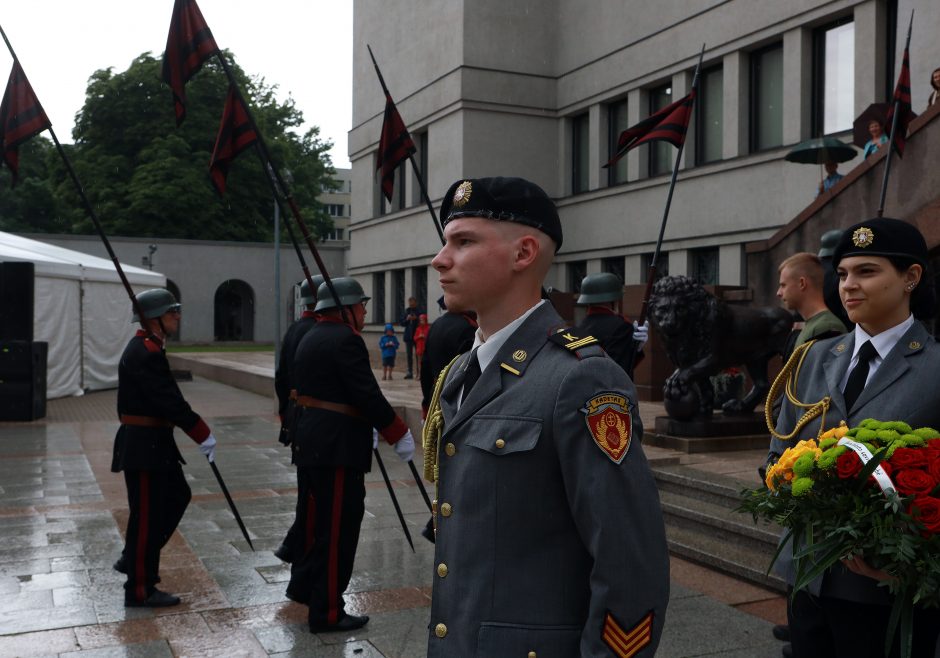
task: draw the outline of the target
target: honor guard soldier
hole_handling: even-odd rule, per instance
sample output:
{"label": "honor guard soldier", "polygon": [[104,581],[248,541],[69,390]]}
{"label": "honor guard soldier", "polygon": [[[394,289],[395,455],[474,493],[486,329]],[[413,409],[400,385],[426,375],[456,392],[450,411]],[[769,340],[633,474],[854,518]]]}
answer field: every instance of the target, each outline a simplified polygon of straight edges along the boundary
{"label": "honor guard soldier", "polygon": [[369,617],[345,613],[343,595],[351,576],[364,508],[364,474],[371,469],[374,427],[404,461],[412,459],[415,444],[410,430],[383,396],[370,365],[368,351],[360,333],[364,325],[367,298],[357,280],[346,277],[331,280],[339,303],[324,282],[317,291],[319,321],[308,331],[297,348],[292,368],[297,410],[292,438],[293,460],[298,472],[297,525],[305,530],[301,554],[294,560],[286,596],[309,606],[308,621],[311,632],[354,630],[366,624]]}
{"label": "honor guard soldier", "polygon": [[120,359],[117,404],[121,424],[114,442],[112,472],[123,472],[127,490],[129,510],[124,553],[115,565],[116,570],[126,573],[125,607],[160,607],[177,605],[181,599],[154,587],[159,580],[160,551],[177,527],[192,496],[181,467],[185,463],[174,440],[173,427],[178,426],[197,443],[202,454],[213,462],[216,441],[209,428],[185,400],[171,372],[165,352],[165,337],[177,332],[182,307],[167,289],[153,289],[136,294],[136,300],[143,318],[135,314],[133,318],[142,327],[129,342]]}
{"label": "honor guard soldier", "polygon": [[[314,287],[312,290],[308,280],[304,280],[300,287],[300,300],[304,307],[301,317],[289,326],[283,337],[274,380],[275,390],[278,400],[278,412],[281,424],[278,441],[286,446],[291,445],[290,432],[293,421],[296,393],[291,387],[291,369],[297,346],[302,338],[316,322],[316,314],[314,310],[317,301],[316,290],[324,282],[323,275],[314,275],[312,279]],[[282,542],[274,552],[275,556],[288,563],[292,561],[299,538],[296,517]]]}
{"label": "honor guard soldier", "polygon": [[[935,384],[940,365],[940,346],[920,321],[935,318],[935,297],[928,265],[929,255],[924,237],[916,227],[901,220],[876,217],[846,228],[833,250],[832,265],[838,274],[840,298],[855,329],[844,335],[805,343],[796,349],[776,380],[771,391],[787,386],[769,450],[769,464],[777,461],[793,440],[819,436],[821,415],[831,427],[843,420],[851,427],[868,418],[903,421],[914,427],[940,427],[940,389]],[[878,584],[892,575],[873,568],[856,555],[835,566],[794,595],[788,608],[791,647],[795,658],[847,658],[885,656],[887,630],[893,599],[888,587]],[[934,657],[940,630],[940,611],[915,604],[913,615],[912,658]],[[796,581],[790,548],[784,546],[777,564],[790,586]],[[894,638],[891,656],[899,656],[899,632]]]}
{"label": "honor guard soldier", "polygon": [[441,211],[446,243],[431,263],[438,271],[448,310],[476,310],[479,326],[472,350],[454,360],[438,379],[425,426],[425,475],[437,480],[436,538],[428,654],[431,658],[537,656],[541,658],[584,656],[653,656],[663,628],[669,588],[668,552],[656,485],[640,444],[642,430],[633,383],[592,338],[566,327],[551,305],[541,299],[541,286],[563,238],[556,207],[541,188],[519,177],[458,180],[445,194]]}
{"label": "honor guard soldier", "polygon": [[642,326],[625,318],[618,309],[623,297],[623,283],[614,273],[597,273],[588,275],[582,280],[580,294],[576,304],[587,307],[585,319],[578,325],[578,330],[584,334],[593,336],[612,359],[621,366],[633,381],[633,368],[643,357],[642,348],[648,338],[648,323],[644,322]]}

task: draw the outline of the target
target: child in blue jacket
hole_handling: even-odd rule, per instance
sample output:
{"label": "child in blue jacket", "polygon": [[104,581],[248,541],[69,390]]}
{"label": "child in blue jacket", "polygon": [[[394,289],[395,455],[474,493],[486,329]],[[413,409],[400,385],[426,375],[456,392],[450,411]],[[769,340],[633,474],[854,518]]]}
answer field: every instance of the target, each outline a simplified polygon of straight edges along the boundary
{"label": "child in blue jacket", "polygon": [[391,380],[393,371],[395,364],[395,356],[399,346],[399,342],[395,334],[394,326],[390,323],[385,324],[385,334],[380,338],[379,345],[381,351],[383,370],[383,380]]}

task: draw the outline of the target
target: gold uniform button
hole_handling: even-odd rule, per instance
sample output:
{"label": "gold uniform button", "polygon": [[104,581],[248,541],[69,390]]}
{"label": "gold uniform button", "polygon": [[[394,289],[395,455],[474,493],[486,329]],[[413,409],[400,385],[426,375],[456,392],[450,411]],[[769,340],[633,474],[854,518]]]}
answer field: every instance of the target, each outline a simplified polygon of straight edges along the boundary
{"label": "gold uniform button", "polygon": [[537,658],[537,655],[535,651],[531,651],[527,653],[528,658]]}
{"label": "gold uniform button", "polygon": [[495,444],[496,448],[501,449],[505,446],[505,442],[502,438],[495,440]]}
{"label": "gold uniform button", "polygon": [[441,514],[445,517],[449,517],[452,513],[452,506],[448,503],[443,503],[440,507]]}
{"label": "gold uniform button", "polygon": [[447,443],[445,447],[445,452],[447,456],[452,456],[456,453],[456,448],[454,444],[452,443]]}
{"label": "gold uniform button", "polygon": [[435,626],[435,633],[438,638],[444,638],[447,633],[447,629],[446,624],[440,623]]}
{"label": "gold uniform button", "polygon": [[446,577],[448,573],[448,566],[444,563],[440,563],[437,568],[437,574],[442,578]]}

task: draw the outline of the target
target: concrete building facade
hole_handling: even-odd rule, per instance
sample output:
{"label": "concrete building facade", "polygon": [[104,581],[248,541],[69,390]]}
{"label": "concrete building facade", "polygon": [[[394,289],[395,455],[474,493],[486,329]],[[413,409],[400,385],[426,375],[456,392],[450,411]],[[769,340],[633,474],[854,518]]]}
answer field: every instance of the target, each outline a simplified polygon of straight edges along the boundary
{"label": "concrete building facade", "polygon": [[[399,0],[355,0],[353,126],[349,136],[353,206],[349,268],[377,302],[370,307],[370,322],[396,320],[394,309],[411,294],[433,309],[440,292],[430,261],[440,246],[410,163],[400,168],[393,203],[381,199],[375,173],[384,99],[365,45],[372,47],[392,95],[419,149],[416,155],[436,209],[449,184],[463,177],[521,175],[541,185],[557,202],[566,238],[546,283],[572,293],[587,272],[614,271],[629,284],[643,283],[660,227],[676,148],[661,143],[634,149],[613,169],[602,168],[614,151],[618,132],[690,92],[693,74],[704,42],[701,87],[682,160],[658,269],[723,286],[749,285],[745,244],[767,239],[812,203],[822,174],[819,166],[788,163],[783,157],[796,143],[824,134],[852,142],[852,120],[872,103],[889,99],[898,73],[909,16],[917,11],[910,51],[913,106],[920,113],[927,102],[930,72],[940,64],[940,42],[933,38],[940,23],[940,4],[932,0],[734,0],[594,3],[575,0],[432,0],[420,4]],[[844,174],[861,162],[860,157],[839,167]]]}
{"label": "concrete building facade", "polygon": [[[274,343],[295,317],[295,285],[302,281],[303,274],[293,247],[289,244],[280,246],[280,276],[276,278],[275,251],[274,244],[173,239],[108,237],[118,258],[123,263],[151,268],[166,275],[168,287],[182,303],[184,312],[177,341],[185,343],[211,343],[219,341]],[[107,254],[99,238],[95,236],[33,234],[26,237],[106,258]],[[347,241],[326,241],[317,243],[318,250],[331,276],[345,275],[345,256],[349,247]],[[305,244],[301,250],[312,273],[319,271]],[[131,316],[128,302],[128,323]]]}

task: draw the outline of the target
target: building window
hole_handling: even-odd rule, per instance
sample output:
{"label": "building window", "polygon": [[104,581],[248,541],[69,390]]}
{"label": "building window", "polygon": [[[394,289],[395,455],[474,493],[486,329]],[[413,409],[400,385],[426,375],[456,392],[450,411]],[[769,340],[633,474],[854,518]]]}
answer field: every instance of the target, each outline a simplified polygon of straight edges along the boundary
{"label": "building window", "polygon": [[[649,177],[672,172],[672,158],[674,147],[667,142],[660,140],[649,142]],[[672,89],[669,84],[649,90],[649,114],[651,115],[672,103]]]}
{"label": "building window", "polygon": [[[618,150],[618,142],[620,134],[629,127],[627,112],[627,100],[625,99],[610,104],[608,108],[608,127],[609,143],[608,160],[614,157]],[[627,159],[624,155],[615,165],[608,168],[608,185],[614,185],[627,182]]]}
{"label": "building window", "polygon": [[587,265],[585,261],[573,261],[568,263],[568,281],[569,289],[574,293],[580,293],[581,283],[586,274]]}
{"label": "building window", "polygon": [[344,204],[331,204],[327,203],[329,204],[324,204],[324,208],[329,215],[335,217],[342,217],[346,216],[344,213]]}
{"label": "building window", "polygon": [[413,295],[416,299],[419,307],[423,309],[427,312],[427,269],[424,267],[416,267],[412,269],[413,289]]}
{"label": "building window", "polygon": [[690,250],[690,271],[691,277],[696,279],[704,285],[717,285],[718,281],[719,253],[719,247],[710,247]]}
{"label": "building window", "polygon": [[405,270],[401,269],[392,271],[392,298],[393,308],[391,322],[398,322],[398,314],[404,310],[405,304]]}
{"label": "building window", "polygon": [[587,191],[589,187],[589,115],[586,113],[572,118],[572,193],[575,194]]}
{"label": "building window", "polygon": [[783,50],[782,43],[751,53],[751,66],[750,70],[751,82],[750,129],[751,151],[759,151],[783,145]]}
{"label": "building window", "polygon": [[894,89],[898,72],[895,68],[896,59],[898,16],[898,0],[886,0],[885,5],[885,22],[880,28],[885,30],[886,39],[885,58],[885,78],[884,101],[890,101],[893,97]]}
{"label": "building window", "polygon": [[[412,193],[412,205],[424,205],[424,199],[421,191],[423,182],[425,189],[427,185],[428,167],[428,133],[424,132],[413,136],[417,148],[416,159],[419,168],[419,172],[413,172],[414,176],[414,183]],[[420,181],[418,175],[420,173]]]}
{"label": "building window", "polygon": [[623,284],[625,276],[625,260],[623,256],[618,256],[616,257],[610,257],[602,259],[602,271],[606,273],[611,273],[617,276]]}
{"label": "building window", "polygon": [[334,228],[325,235],[324,240],[344,240],[344,229],[340,228]]}
{"label": "building window", "polygon": [[719,66],[702,71],[699,83],[699,97],[696,103],[696,164],[702,164],[722,160],[723,144],[722,124],[723,108],[723,68]]}
{"label": "building window", "polygon": [[372,317],[372,322],[377,323],[384,324],[386,316],[385,305],[385,272],[373,273],[373,293],[370,302],[370,314]]}
{"label": "building window", "polygon": [[851,129],[854,117],[854,79],[855,75],[854,60],[854,24],[850,17],[839,22],[816,30],[813,35],[813,68],[814,72],[812,102],[813,112],[812,135],[830,134]]}
{"label": "building window", "polygon": [[[660,252],[657,262],[657,267],[655,275],[656,280],[669,275],[669,260],[667,252]],[[651,252],[642,255],[641,260],[641,283],[647,283],[649,280],[649,270],[654,254]]]}

